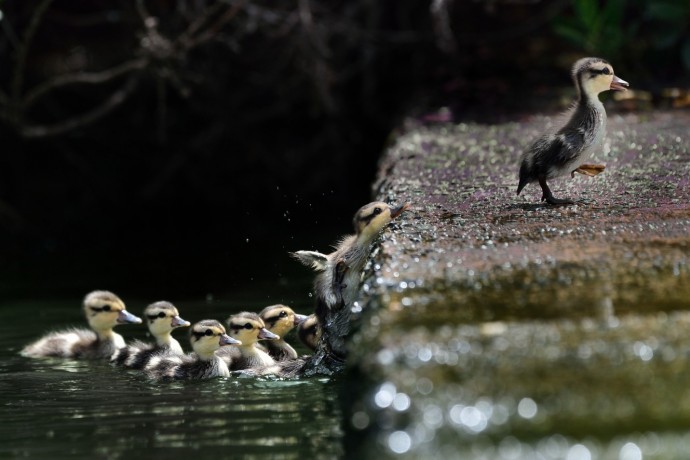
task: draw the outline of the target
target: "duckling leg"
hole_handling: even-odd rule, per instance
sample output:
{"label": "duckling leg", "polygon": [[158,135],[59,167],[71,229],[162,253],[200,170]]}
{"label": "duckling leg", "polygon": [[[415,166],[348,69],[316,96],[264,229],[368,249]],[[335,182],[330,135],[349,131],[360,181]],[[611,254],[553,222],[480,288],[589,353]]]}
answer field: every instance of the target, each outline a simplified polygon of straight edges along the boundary
{"label": "duckling leg", "polygon": [[574,202],[569,199],[559,199],[554,197],[550,189],[547,184],[544,176],[540,176],[538,179],[543,192],[542,196],[541,201],[547,201],[548,204],[556,205],[573,204]]}

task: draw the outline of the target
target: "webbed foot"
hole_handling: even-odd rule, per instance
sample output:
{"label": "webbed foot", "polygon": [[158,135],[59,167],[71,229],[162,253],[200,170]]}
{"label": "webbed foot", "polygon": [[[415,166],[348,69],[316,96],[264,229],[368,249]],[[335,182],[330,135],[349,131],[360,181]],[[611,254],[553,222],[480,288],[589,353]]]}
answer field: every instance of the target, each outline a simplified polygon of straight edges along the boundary
{"label": "webbed foot", "polygon": [[552,195],[543,195],[541,199],[541,201],[545,201],[549,204],[554,205],[565,205],[574,204],[574,201],[570,199],[566,198],[561,198],[563,199],[556,198]]}
{"label": "webbed foot", "polygon": [[605,165],[591,164],[583,164],[571,172],[571,178],[574,178],[575,172],[591,177],[593,177],[603,172],[605,168]]}
{"label": "webbed foot", "polygon": [[561,205],[574,204],[573,200],[567,199],[559,199],[554,197],[551,191],[546,182],[546,178],[543,176],[539,177],[539,182],[542,189],[543,193],[541,200],[553,205]]}

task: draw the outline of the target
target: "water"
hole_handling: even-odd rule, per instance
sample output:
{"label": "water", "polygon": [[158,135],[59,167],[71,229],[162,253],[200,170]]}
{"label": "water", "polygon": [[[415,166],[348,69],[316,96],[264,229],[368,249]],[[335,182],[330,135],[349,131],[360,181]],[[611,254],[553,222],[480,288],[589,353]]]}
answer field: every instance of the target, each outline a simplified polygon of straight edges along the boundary
{"label": "water", "polygon": [[[185,382],[160,382],[148,380],[139,372],[116,368],[105,362],[25,358],[17,355],[21,348],[50,330],[86,324],[81,313],[81,297],[66,301],[36,302],[7,302],[0,304],[3,320],[0,326],[0,404],[2,408],[0,430],[0,458],[128,458],[220,458],[337,458],[342,456],[341,430],[340,383],[337,379],[314,378],[290,381],[273,378],[232,378]],[[176,303],[182,316],[192,322],[207,318],[223,319],[241,308],[213,303]],[[116,330],[127,339],[136,338],[146,339],[144,326],[122,325]],[[146,303],[125,299],[129,311],[139,315]],[[188,350],[187,336],[182,330],[174,334]],[[307,351],[292,340],[301,354]],[[250,308],[258,311],[261,305]]]}

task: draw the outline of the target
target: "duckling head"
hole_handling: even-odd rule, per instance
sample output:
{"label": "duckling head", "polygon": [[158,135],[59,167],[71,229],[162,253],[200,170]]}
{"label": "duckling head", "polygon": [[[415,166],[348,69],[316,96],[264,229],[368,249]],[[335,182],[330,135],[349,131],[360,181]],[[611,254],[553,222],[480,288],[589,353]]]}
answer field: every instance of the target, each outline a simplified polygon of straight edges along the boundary
{"label": "duckling head", "polygon": [[271,332],[281,337],[283,337],[292,329],[302,323],[308,316],[295,313],[289,306],[278,304],[264,308],[259,315],[264,322],[267,329]]}
{"label": "duckling head", "polygon": [[266,329],[265,323],[260,316],[254,313],[246,312],[242,312],[228,318],[227,322],[229,335],[234,338],[241,341],[244,346],[253,346],[259,340],[271,340],[280,339],[280,336]]}
{"label": "duckling head", "polygon": [[584,96],[590,98],[595,98],[602,92],[610,90],[619,91],[625,91],[628,83],[615,75],[611,64],[600,58],[591,57],[578,60],[574,65],[572,69],[573,78],[580,98]]}
{"label": "duckling head", "polygon": [[243,343],[227,335],[225,329],[221,323],[215,320],[203,320],[194,324],[190,330],[190,343],[195,353],[202,359],[210,359],[213,355],[221,346],[230,345],[240,345]]}
{"label": "duckling head", "polygon": [[313,314],[308,316],[306,320],[301,323],[298,327],[297,333],[299,338],[306,346],[315,351],[321,336],[321,331],[317,315]]}
{"label": "duckling head", "polygon": [[180,317],[177,309],[172,303],[165,301],[158,301],[147,306],[144,313],[149,330],[154,337],[164,336],[170,333],[174,329],[180,327],[190,327],[190,322],[184,320]]}
{"label": "duckling head", "polygon": [[119,324],[131,323],[138,324],[142,322],[140,318],[126,311],[124,302],[116,295],[108,291],[93,291],[84,298],[83,305],[87,320],[91,328],[96,331],[106,331]]}
{"label": "duckling head", "polygon": [[407,203],[397,207],[393,207],[383,202],[372,202],[359,209],[355,215],[353,221],[354,227],[358,238],[368,240],[374,239],[380,232],[384,228],[395,218],[411,206]]}

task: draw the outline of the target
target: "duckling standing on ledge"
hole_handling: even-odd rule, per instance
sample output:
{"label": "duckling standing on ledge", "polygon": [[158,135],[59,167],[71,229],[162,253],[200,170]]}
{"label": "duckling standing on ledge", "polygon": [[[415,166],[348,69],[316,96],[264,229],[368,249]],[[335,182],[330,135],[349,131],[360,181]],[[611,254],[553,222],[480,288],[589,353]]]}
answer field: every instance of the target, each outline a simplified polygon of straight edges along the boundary
{"label": "duckling standing on ledge", "polygon": [[[316,295],[316,315],[321,326],[322,337],[319,343],[325,347],[324,354],[335,363],[343,361],[346,355],[345,337],[349,334],[350,310],[358,296],[362,272],[373,243],[383,229],[395,218],[410,207],[408,203],[395,208],[383,202],[372,202],[359,209],[352,220],[357,234],[344,237],[336,247],[335,251],[327,255],[313,251],[298,251],[292,254],[301,262],[319,271],[314,284]],[[324,356],[315,356],[314,361],[322,360]]]}
{"label": "duckling standing on ledge", "polygon": [[217,377],[229,377],[230,373],[227,365],[217,354],[219,349],[226,349],[225,345],[241,345],[241,342],[228,336],[222,324],[215,320],[203,320],[194,324],[190,331],[190,342],[194,351],[191,355],[177,356],[171,355],[153,356],[145,367],[145,371],[149,377],[160,379],[205,379]]}
{"label": "duckling standing on ledge", "polygon": [[275,364],[274,359],[267,353],[257,347],[258,340],[273,340],[280,339],[279,336],[267,330],[263,321],[257,314],[248,312],[243,312],[230,316],[227,321],[228,331],[230,336],[242,342],[238,347],[227,348],[219,351],[219,355],[226,363],[231,371],[259,368]]}
{"label": "duckling standing on ledge", "polygon": [[289,359],[296,359],[298,355],[294,348],[283,339],[294,327],[298,326],[306,320],[308,316],[297,314],[289,307],[279,304],[266,307],[261,311],[259,315],[264,322],[269,331],[279,336],[279,338],[265,342],[265,346],[269,355],[275,360],[278,361]]}
{"label": "duckling standing on ledge", "polygon": [[156,343],[152,344],[139,341],[135,341],[129,345],[116,351],[111,358],[112,363],[133,369],[140,369],[144,368],[152,356],[167,353],[180,356],[184,354],[182,347],[176,339],[171,336],[173,329],[180,327],[189,327],[190,323],[180,317],[177,309],[172,303],[165,301],[158,301],[147,306],[144,312],[149,331],[155,339]]}
{"label": "duckling standing on ledge", "polygon": [[543,191],[541,201],[545,200],[550,204],[573,204],[572,200],[555,198],[547,184],[547,180],[570,174],[574,177],[575,172],[591,176],[601,173],[606,168],[602,165],[585,164],[592,152],[601,146],[605,133],[607,117],[605,109],[598,96],[601,92],[609,90],[624,91],[628,83],[614,75],[612,66],[605,60],[598,58],[582,58],[573,65],[572,74],[577,91],[578,97],[568,122],[555,133],[548,133],[539,138],[522,156],[519,174],[518,196],[527,183],[538,181]]}
{"label": "duckling standing on ledge", "polygon": [[50,333],[37,341],[25,347],[20,353],[27,357],[52,357],[92,359],[101,358],[110,358],[115,351],[126,346],[122,336],[113,331],[113,327],[119,324],[130,323],[137,324],[142,322],[142,320],[126,311],[124,302],[116,295],[108,291],[93,291],[84,298],[83,307],[91,330],[83,329],[72,329]]}

